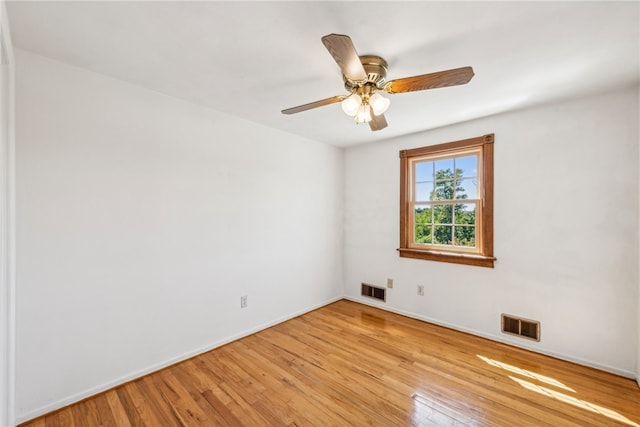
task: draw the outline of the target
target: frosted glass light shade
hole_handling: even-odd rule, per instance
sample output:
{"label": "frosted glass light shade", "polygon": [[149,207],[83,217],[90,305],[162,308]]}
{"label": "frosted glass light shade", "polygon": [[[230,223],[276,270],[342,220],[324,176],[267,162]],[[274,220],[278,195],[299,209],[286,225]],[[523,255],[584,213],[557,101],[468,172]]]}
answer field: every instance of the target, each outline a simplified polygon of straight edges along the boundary
{"label": "frosted glass light shade", "polygon": [[342,108],[345,113],[350,116],[355,116],[358,112],[359,106],[360,108],[362,104],[362,100],[359,95],[355,93],[344,99],[341,103]]}
{"label": "frosted glass light shade", "polygon": [[384,113],[388,108],[390,104],[390,100],[384,97],[377,92],[370,96],[369,103],[375,115],[379,115]]}
{"label": "frosted glass light shade", "polygon": [[367,104],[362,104],[358,109],[356,116],[355,114],[355,119],[356,123],[367,123],[371,121],[372,119],[370,106]]}

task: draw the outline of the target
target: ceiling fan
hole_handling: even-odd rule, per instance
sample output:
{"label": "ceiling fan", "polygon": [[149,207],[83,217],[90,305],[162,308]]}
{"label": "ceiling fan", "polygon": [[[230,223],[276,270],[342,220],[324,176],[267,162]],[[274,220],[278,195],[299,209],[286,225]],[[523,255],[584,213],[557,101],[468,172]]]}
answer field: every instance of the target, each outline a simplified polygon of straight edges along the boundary
{"label": "ceiling fan", "polygon": [[384,114],[390,103],[389,99],[382,96],[380,92],[392,94],[424,90],[465,84],[469,82],[474,75],[472,67],[465,67],[427,74],[387,81],[387,61],[381,57],[374,55],[358,55],[350,37],[346,35],[330,34],[321,38],[323,43],[342,71],[345,89],[351,93],[344,95],[339,95],[295,107],[282,110],[282,114],[293,114],[330,104],[341,102],[343,111],[348,115],[355,118],[356,123],[368,123],[372,131],[378,131],[388,126]]}

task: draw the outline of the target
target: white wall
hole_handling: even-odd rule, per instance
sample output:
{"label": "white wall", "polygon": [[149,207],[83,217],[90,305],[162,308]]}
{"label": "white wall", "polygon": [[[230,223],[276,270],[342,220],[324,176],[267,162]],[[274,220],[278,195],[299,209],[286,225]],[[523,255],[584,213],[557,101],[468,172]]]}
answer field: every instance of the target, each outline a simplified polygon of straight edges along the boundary
{"label": "white wall", "polygon": [[[345,286],[348,297],[360,300],[359,285],[363,281],[385,285],[387,277],[395,279],[394,288],[389,290],[385,307],[389,309],[604,369],[631,377],[635,376],[638,332],[638,88],[500,115],[384,142],[351,148],[345,152]],[[495,269],[400,258],[396,251],[399,241],[399,150],[478,136],[495,132]],[[541,321],[541,343],[500,334],[500,313],[507,313]],[[425,285],[425,297],[417,297],[417,284]]]}
{"label": "white wall", "polygon": [[[331,301],[342,295],[342,150],[267,128],[77,68],[17,50],[17,260],[18,278],[17,411],[19,420],[27,419],[161,366]],[[240,309],[240,295],[248,295],[248,308]]]}
{"label": "white wall", "polygon": [[15,287],[14,272],[15,263],[14,232],[14,142],[13,138],[14,126],[14,59],[5,1],[0,1],[0,426],[9,426],[14,425],[14,394],[15,330],[15,312],[14,297]]}

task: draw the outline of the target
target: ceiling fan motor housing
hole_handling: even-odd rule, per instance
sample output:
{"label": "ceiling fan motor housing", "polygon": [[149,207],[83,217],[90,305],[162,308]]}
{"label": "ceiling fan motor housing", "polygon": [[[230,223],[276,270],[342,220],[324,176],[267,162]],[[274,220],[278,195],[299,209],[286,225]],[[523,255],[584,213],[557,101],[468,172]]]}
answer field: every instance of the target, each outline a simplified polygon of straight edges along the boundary
{"label": "ceiling fan motor housing", "polygon": [[344,84],[346,89],[351,92],[360,86],[367,85],[372,85],[381,88],[386,80],[388,63],[381,57],[374,55],[363,55],[359,57],[367,75],[367,80],[363,83],[353,82],[343,75]]}

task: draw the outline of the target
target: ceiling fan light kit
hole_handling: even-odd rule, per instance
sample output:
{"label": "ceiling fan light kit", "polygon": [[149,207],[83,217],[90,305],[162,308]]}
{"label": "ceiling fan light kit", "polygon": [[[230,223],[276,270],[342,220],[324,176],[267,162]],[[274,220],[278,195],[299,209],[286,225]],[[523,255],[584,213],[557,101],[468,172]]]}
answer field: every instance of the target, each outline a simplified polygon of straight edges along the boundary
{"label": "ceiling fan light kit", "polygon": [[370,96],[369,100],[369,104],[371,107],[375,115],[379,115],[384,113],[388,108],[390,104],[390,100],[384,97],[377,92]]}
{"label": "ceiling fan light kit", "polygon": [[362,100],[360,96],[354,93],[343,100],[341,104],[343,111],[348,115],[353,117],[358,113],[359,108],[362,104]]}
{"label": "ceiling fan light kit", "polygon": [[369,123],[372,119],[372,113],[377,116],[383,114],[389,106],[390,100],[384,97],[377,92],[370,95],[361,89],[368,89],[368,86],[362,86],[361,88],[355,89],[352,94],[344,99],[341,103],[344,113],[355,118],[356,123]]}
{"label": "ceiling fan light kit", "polygon": [[364,123],[369,123],[372,119],[371,110],[368,104],[362,104],[359,108],[357,113],[355,116],[355,121],[357,124]]}
{"label": "ceiling fan light kit", "polygon": [[341,95],[283,110],[282,114],[293,114],[337,102],[341,102],[341,106],[345,114],[354,117],[356,123],[368,123],[372,131],[378,131],[388,126],[384,114],[390,104],[390,100],[381,95],[380,92],[391,94],[431,89],[465,84],[469,82],[474,75],[472,67],[466,67],[394,80],[386,81],[387,71],[387,63],[383,58],[373,55],[358,55],[350,38],[346,35],[330,34],[321,38],[323,43],[342,71],[345,89],[351,93],[347,95]]}

